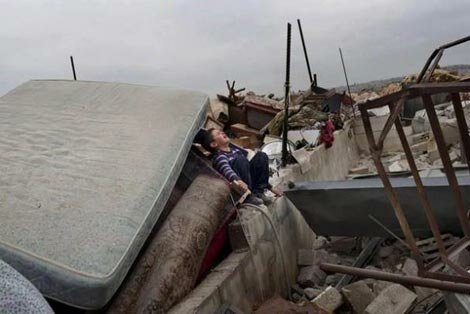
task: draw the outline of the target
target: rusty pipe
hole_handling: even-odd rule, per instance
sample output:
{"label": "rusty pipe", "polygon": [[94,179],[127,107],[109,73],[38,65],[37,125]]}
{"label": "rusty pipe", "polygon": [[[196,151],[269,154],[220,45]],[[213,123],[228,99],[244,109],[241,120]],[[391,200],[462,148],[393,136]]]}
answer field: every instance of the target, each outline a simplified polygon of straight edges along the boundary
{"label": "rusty pipe", "polygon": [[368,269],[357,268],[349,266],[339,265],[327,263],[322,263],[318,266],[324,271],[338,273],[348,274],[359,277],[366,278],[370,278],[388,281],[406,285],[419,286],[454,292],[468,294],[470,294],[470,284],[466,284],[439,280],[435,279],[418,277],[417,276],[401,275]]}

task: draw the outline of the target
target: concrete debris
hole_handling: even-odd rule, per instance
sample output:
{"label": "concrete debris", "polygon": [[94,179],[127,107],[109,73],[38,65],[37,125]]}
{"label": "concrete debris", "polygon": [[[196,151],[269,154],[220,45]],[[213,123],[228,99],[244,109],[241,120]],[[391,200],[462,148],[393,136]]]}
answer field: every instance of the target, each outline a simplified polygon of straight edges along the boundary
{"label": "concrete debris", "polygon": [[304,295],[304,291],[299,285],[295,284],[291,286],[292,293],[296,293],[302,296]]}
{"label": "concrete debris", "polygon": [[321,249],[325,247],[329,244],[329,242],[326,238],[322,236],[318,236],[315,240],[312,247],[315,250]]}
{"label": "concrete debris", "polygon": [[308,287],[310,288],[305,288],[304,291],[305,296],[310,300],[314,299],[316,297],[320,294],[321,294],[323,290],[321,289],[312,288]]}
{"label": "concrete debris", "polygon": [[424,142],[417,143],[411,146],[410,148],[413,153],[423,154],[424,153],[427,151],[427,146],[428,148],[427,142],[423,141]]}
{"label": "concrete debris", "polygon": [[313,287],[321,285],[324,281],[327,276],[327,274],[320,269],[318,265],[313,265],[311,266],[301,267],[298,277],[297,278],[297,283],[303,287]]}
{"label": "concrete debris", "polygon": [[369,167],[363,166],[358,166],[360,167],[353,168],[349,170],[349,173],[352,174],[365,174],[369,172]]}
{"label": "concrete debris", "polygon": [[299,293],[293,293],[292,296],[292,301],[294,301],[296,303],[300,302],[302,300],[303,296],[298,294]]}
{"label": "concrete debris", "polygon": [[344,296],[347,301],[351,306],[355,313],[363,313],[369,304],[373,301],[376,296],[369,286],[367,285],[365,281],[357,281],[342,288],[341,292],[342,292]]}
{"label": "concrete debris", "polygon": [[345,253],[349,254],[361,245],[358,242],[357,238],[353,237],[343,237],[335,236],[337,237],[332,237],[330,238],[330,242],[328,244],[329,251],[337,253]]}
{"label": "concrete debris", "polygon": [[335,288],[331,286],[328,286],[324,291],[311,301],[312,303],[329,312],[333,312],[340,307],[343,303],[343,298],[340,292]]}
{"label": "concrete debris", "polygon": [[416,299],[417,295],[408,289],[401,285],[397,284],[393,284],[383,290],[365,309],[364,313],[371,314],[381,313],[382,314],[402,314],[406,313]]}
{"label": "concrete debris", "polygon": [[334,255],[329,253],[325,250],[321,249],[322,250],[300,249],[298,251],[297,262],[299,266],[306,266],[317,265],[320,263],[338,263],[338,258]]}
{"label": "concrete debris", "polygon": [[405,160],[399,160],[401,161],[397,161],[393,162],[388,168],[390,173],[391,172],[398,172],[409,171],[410,169],[407,161]]}
{"label": "concrete debris", "polygon": [[387,281],[377,280],[373,280],[372,285],[372,289],[374,293],[374,294],[378,295],[384,290],[393,284],[393,283]]}
{"label": "concrete debris", "polygon": [[328,314],[328,312],[320,308],[316,305],[309,302],[304,302],[297,304],[290,302],[278,296],[275,296],[264,303],[255,311],[252,313],[257,314],[283,314],[287,313],[292,314]]}
{"label": "concrete debris", "polygon": [[325,280],[325,286],[336,286],[336,284],[340,281],[343,276],[343,274],[338,274],[340,273],[336,274],[328,275]]}

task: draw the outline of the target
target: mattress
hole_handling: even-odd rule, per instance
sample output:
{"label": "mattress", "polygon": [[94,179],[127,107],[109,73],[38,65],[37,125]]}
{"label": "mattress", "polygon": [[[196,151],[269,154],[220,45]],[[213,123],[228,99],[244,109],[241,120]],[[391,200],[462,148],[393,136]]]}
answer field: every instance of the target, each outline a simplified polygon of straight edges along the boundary
{"label": "mattress", "polygon": [[202,93],[173,89],[116,83],[55,80],[35,80],[23,84],[0,98],[0,258],[6,261],[32,282],[45,296],[76,307],[87,309],[98,309],[106,304],[120,285],[159,216],[179,175],[195,134],[204,122],[208,97]]}

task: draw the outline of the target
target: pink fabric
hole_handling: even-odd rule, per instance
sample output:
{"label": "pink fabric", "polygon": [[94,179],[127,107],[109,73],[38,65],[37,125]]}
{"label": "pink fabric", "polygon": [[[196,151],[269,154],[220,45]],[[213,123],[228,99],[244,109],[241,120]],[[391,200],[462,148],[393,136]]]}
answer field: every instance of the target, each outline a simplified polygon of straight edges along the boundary
{"label": "pink fabric", "polygon": [[335,129],[333,122],[330,120],[329,119],[326,123],[326,124],[322,129],[320,133],[320,143],[325,143],[325,147],[328,148],[332,146],[334,139],[334,135],[333,133]]}

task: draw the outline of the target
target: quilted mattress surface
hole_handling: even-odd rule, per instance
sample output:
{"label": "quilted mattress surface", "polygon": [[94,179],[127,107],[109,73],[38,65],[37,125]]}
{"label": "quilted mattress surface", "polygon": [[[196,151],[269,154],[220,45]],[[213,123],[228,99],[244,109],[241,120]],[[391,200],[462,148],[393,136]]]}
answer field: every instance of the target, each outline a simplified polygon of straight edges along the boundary
{"label": "quilted mattress surface", "polygon": [[208,97],[197,92],[128,84],[76,81],[41,80],[27,82],[0,98],[0,257],[28,278],[45,296],[80,308],[93,309],[100,308],[108,302],[121,283],[161,212],[176,181],[196,133],[204,121]]}

